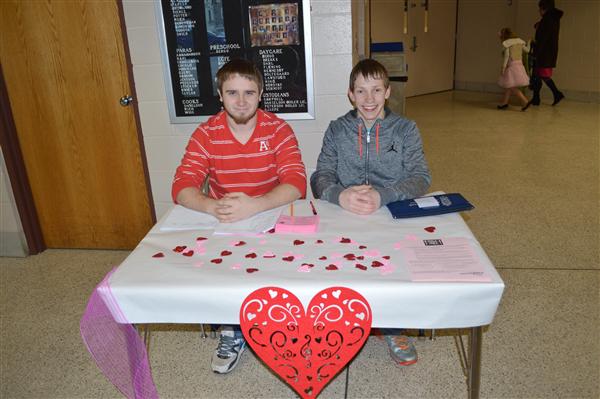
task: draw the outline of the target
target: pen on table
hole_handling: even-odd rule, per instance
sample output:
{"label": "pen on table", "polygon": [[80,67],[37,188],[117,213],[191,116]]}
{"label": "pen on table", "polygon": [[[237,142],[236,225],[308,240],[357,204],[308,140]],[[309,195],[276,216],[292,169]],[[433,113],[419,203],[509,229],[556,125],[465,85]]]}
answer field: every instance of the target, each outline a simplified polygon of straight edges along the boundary
{"label": "pen on table", "polygon": [[311,206],[313,215],[317,215],[318,214],[316,209],[312,201],[313,200],[309,201],[310,205]]}

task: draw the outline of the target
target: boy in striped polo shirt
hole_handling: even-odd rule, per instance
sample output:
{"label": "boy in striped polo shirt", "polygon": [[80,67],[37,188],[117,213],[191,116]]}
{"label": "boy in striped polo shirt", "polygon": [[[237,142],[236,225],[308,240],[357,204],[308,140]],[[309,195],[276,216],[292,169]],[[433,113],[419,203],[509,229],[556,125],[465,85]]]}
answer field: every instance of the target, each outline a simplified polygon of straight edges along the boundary
{"label": "boy in striped polo shirt", "polygon": [[[172,187],[172,197],[175,202],[185,207],[213,215],[221,222],[227,223],[242,220],[261,212],[287,204],[306,195],[306,173],[296,138],[290,126],[273,114],[258,108],[263,88],[263,77],[254,64],[247,60],[235,59],[224,65],[217,73],[216,77],[219,96],[224,109],[199,125],[191,137],[180,165],[176,171]],[[239,326],[222,326],[219,343],[212,359],[212,369],[218,373],[228,373],[236,366],[246,346]],[[202,193],[202,186],[208,178],[208,195]]]}

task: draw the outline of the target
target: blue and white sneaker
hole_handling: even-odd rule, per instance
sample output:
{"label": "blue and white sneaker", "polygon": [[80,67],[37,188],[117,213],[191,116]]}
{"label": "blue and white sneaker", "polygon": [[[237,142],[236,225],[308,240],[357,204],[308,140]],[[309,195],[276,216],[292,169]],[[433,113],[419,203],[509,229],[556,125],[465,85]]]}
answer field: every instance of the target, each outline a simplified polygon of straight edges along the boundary
{"label": "blue and white sneaker", "polygon": [[223,374],[231,372],[236,366],[246,348],[246,341],[236,333],[231,326],[223,326],[220,333],[218,346],[213,354],[211,363],[212,369],[215,373]]}

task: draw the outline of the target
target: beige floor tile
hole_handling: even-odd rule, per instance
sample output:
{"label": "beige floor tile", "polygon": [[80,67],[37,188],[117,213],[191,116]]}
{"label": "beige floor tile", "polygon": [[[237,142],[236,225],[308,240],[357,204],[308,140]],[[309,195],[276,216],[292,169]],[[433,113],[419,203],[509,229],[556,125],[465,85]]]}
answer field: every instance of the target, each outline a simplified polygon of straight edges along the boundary
{"label": "beige floor tile", "polygon": [[[598,330],[600,264],[598,257],[599,105],[563,101],[556,109],[546,105],[521,113],[516,107],[504,112],[495,110],[497,96],[475,93],[451,92],[408,99],[408,115],[418,121],[433,176],[432,190],[461,191],[477,208],[464,216],[507,284],[495,321],[484,334],[482,398],[598,398],[600,394],[598,384],[600,352]],[[26,258],[0,258],[0,366],[0,398],[117,398],[122,396],[98,371],[79,336],[79,320],[92,289],[112,267],[119,264],[128,253],[121,251],[52,250]],[[217,341],[200,338],[197,326],[163,326],[153,336],[151,359],[158,391],[165,398],[293,398],[295,393],[264,367],[250,352],[244,355],[239,368],[226,377],[211,373],[208,361]],[[439,331],[436,341],[418,341],[419,363],[403,369],[392,365],[382,340],[373,336],[351,365],[348,398],[466,398],[466,388],[453,331]],[[320,398],[344,398],[345,374],[340,374],[322,393]]]}

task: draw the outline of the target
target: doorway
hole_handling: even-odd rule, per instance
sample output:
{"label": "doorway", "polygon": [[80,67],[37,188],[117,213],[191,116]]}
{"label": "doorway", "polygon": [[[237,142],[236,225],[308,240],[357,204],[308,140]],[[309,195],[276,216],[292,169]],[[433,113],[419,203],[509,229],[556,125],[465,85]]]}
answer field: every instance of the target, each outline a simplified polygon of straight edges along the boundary
{"label": "doorway", "polygon": [[2,1],[0,5],[0,23],[2,27],[0,38],[0,55],[17,136],[42,235],[48,248],[76,248],[129,249],[134,247],[147,232],[155,220],[142,140],[138,126],[136,106],[120,106],[119,98],[133,94],[120,5],[117,1],[95,2],[78,1],[72,2]]}
{"label": "doorway", "polygon": [[407,66],[408,80],[405,86],[405,96],[407,97],[454,89],[454,71],[457,0],[370,0],[370,43],[395,42],[402,42],[404,47],[404,54]]}

